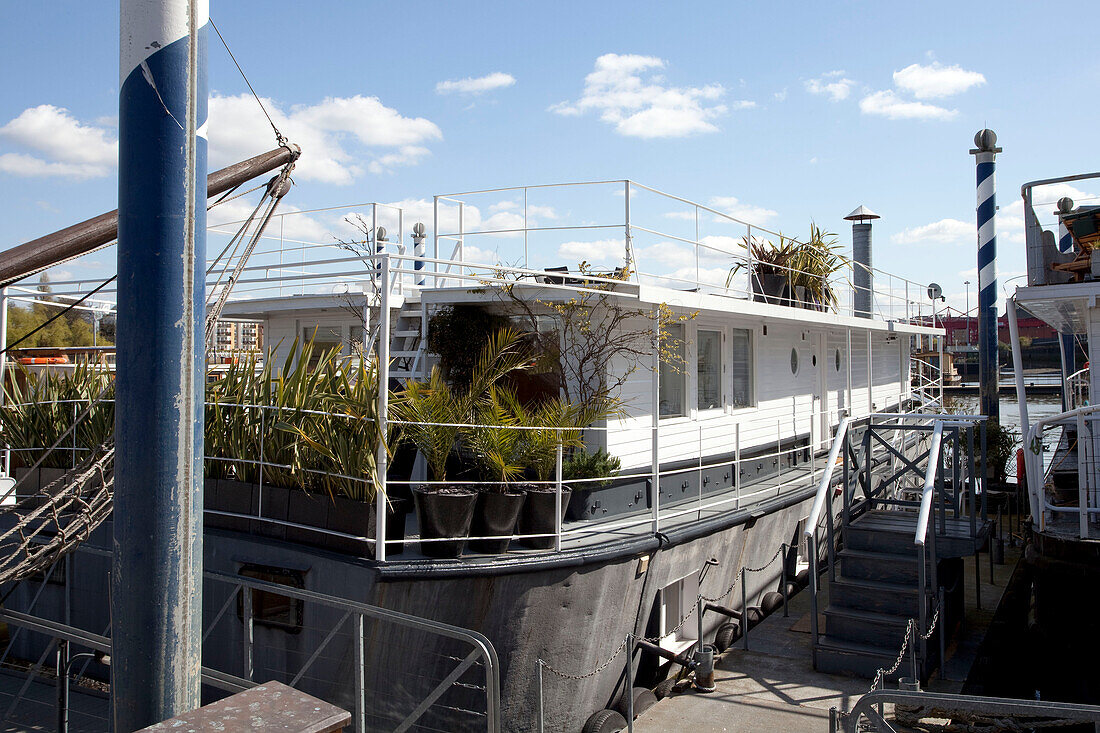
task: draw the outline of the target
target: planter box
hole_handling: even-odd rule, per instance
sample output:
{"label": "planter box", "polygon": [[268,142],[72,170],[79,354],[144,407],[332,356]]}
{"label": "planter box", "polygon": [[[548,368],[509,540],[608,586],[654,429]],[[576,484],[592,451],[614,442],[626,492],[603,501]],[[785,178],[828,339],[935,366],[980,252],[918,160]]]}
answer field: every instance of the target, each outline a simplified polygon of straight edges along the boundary
{"label": "planter box", "polygon": [[[334,498],[276,486],[251,484],[230,480],[207,479],[205,495],[206,509],[240,515],[235,517],[205,512],[205,526],[247,533],[362,557],[373,557],[373,547],[365,540],[333,535],[330,531],[374,539],[376,523],[376,505],[339,497]],[[387,541],[400,542],[404,539],[405,519],[410,505],[406,500],[390,498],[387,514]],[[270,523],[263,519],[278,520]]]}

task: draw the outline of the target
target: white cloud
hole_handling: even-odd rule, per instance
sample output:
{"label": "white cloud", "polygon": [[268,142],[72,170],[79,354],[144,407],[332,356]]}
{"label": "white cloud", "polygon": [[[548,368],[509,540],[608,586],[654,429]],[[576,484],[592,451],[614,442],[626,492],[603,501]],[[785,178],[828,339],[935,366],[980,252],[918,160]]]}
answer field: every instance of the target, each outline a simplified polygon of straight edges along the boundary
{"label": "white cloud", "polygon": [[46,104],[27,109],[0,128],[0,138],[38,153],[44,157],[21,153],[5,153],[0,156],[0,170],[14,175],[30,177],[60,177],[84,179],[108,176],[117,163],[118,144],[105,128],[81,123],[66,109]]}
{"label": "white cloud", "polygon": [[435,89],[438,94],[447,94],[454,93],[476,95],[495,90],[512,86],[516,83],[516,79],[510,74],[502,72],[494,72],[481,77],[467,77],[462,79],[442,81],[437,84]]}
{"label": "white cloud", "polygon": [[734,110],[754,109],[758,106],[756,102],[751,100],[736,100],[730,104],[730,108]]}
{"label": "white cloud", "polygon": [[813,79],[806,80],[804,84],[807,91],[816,95],[828,95],[833,102],[847,99],[855,82],[845,76],[843,71],[838,70],[825,73],[820,77]]}
{"label": "white cloud", "polygon": [[985,77],[980,73],[963,69],[959,65],[944,66],[935,61],[928,65],[913,64],[893,73],[893,79],[897,88],[910,92],[916,99],[929,99],[940,98],[954,95],[985,83]]}
{"label": "white cloud", "polygon": [[[422,144],[442,138],[440,128],[425,118],[409,118],[382,104],[378,98],[357,95],[352,97],[330,97],[314,105],[295,105],[285,111],[271,99],[263,100],[277,127],[292,141],[300,145],[303,152],[295,171],[298,180],[348,185],[364,172],[357,160],[367,157],[367,170],[373,173],[383,172],[395,166],[415,164],[429,153]],[[210,100],[210,159],[212,168],[220,167],[260,153],[274,146],[273,135],[265,118],[252,97],[247,95],[225,96],[214,94]],[[347,148],[353,141],[367,150],[353,153]]]}
{"label": "white cloud", "polygon": [[861,111],[866,114],[881,116],[891,119],[949,120],[957,115],[957,110],[951,110],[922,102],[908,101],[899,97],[891,90],[884,90],[872,93],[862,99],[859,104]]}
{"label": "white cloud", "polygon": [[749,223],[762,224],[777,216],[779,212],[744,202],[733,196],[717,196],[709,199],[710,206],[727,214],[732,217]]}
{"label": "white cloud", "polygon": [[577,263],[586,262],[593,264],[607,264],[613,262],[619,262],[625,257],[625,248],[622,240],[610,239],[591,241],[569,241],[557,246],[557,256]]}
{"label": "white cloud", "polygon": [[891,236],[891,241],[897,244],[944,243],[959,243],[976,240],[976,230],[974,222],[966,222],[951,218],[946,218],[941,220],[924,225],[905,229]]}
{"label": "white cloud", "polygon": [[[287,239],[321,243],[330,243],[334,241],[336,227],[326,224],[310,215],[297,213],[300,209],[284,201],[280,206],[277,214],[265,231],[265,236],[278,238],[280,234]],[[253,211],[254,204],[242,198],[220,204],[209,210],[207,214],[208,228],[216,228],[224,232],[236,232],[240,225]],[[209,255],[215,256],[214,245],[211,243]]]}
{"label": "white cloud", "polygon": [[[651,139],[656,138],[681,137],[719,130],[712,121],[727,112],[727,106],[715,103],[726,93],[721,85],[711,84],[700,87],[677,87],[668,85],[663,77],[653,71],[665,68],[666,62],[658,57],[635,55],[621,55],[611,53],[598,57],[593,71],[586,76],[583,94],[576,102],[564,102],[551,106],[550,110],[565,116],[578,116],[594,111],[621,135]],[[746,102],[738,102],[740,109]]]}
{"label": "white cloud", "polygon": [[773,94],[774,100],[778,102],[782,102],[786,101],[788,95],[788,91],[786,87],[781,90]]}

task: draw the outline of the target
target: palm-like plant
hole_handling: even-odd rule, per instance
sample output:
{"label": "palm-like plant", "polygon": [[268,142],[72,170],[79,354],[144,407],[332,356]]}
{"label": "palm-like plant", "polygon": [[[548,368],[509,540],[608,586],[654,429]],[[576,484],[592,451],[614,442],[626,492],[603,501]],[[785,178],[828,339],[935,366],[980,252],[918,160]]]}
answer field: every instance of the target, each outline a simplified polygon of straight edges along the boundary
{"label": "palm-like plant", "polygon": [[828,232],[811,221],[810,228],[810,236],[807,241],[792,248],[789,264],[791,285],[803,287],[815,303],[833,306],[837,300],[829,283],[829,278],[849,261],[843,256],[835,233]]}
{"label": "palm-like plant", "polygon": [[492,335],[480,354],[472,372],[469,386],[464,390],[454,388],[446,382],[438,366],[433,367],[427,382],[416,380],[407,382],[404,390],[398,394],[392,408],[394,414],[402,423],[402,437],[415,445],[423,454],[433,481],[445,482],[447,459],[479,409],[485,409],[492,401],[490,394],[494,385],[508,373],[527,366],[528,358],[521,346],[522,335],[514,329],[504,328]]}

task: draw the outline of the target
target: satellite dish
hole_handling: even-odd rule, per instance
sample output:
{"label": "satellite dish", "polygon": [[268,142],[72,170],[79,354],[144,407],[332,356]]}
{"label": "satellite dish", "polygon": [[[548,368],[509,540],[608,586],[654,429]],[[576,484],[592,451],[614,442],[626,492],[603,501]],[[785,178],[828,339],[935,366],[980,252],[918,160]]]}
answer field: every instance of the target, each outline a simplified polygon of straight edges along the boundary
{"label": "satellite dish", "polygon": [[931,283],[927,289],[928,297],[932,300],[934,300],[942,298],[942,287],[935,283]]}
{"label": "satellite dish", "polygon": [[387,232],[384,227],[378,226],[375,231],[375,241],[382,242],[386,241]]}
{"label": "satellite dish", "polygon": [[413,227],[413,235],[416,237],[425,237],[426,228],[423,222],[416,222]]}

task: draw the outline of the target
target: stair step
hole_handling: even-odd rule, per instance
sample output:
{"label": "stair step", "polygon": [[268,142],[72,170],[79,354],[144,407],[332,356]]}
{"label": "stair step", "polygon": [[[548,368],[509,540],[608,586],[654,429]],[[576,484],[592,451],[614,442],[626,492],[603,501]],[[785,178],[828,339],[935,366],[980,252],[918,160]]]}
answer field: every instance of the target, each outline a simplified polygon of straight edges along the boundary
{"label": "stair step", "polygon": [[911,583],[915,585],[918,578],[918,560],[914,555],[856,549],[845,547],[837,553],[841,568],[841,573],[845,578],[872,580],[881,580],[897,583]]}
{"label": "stair step", "polygon": [[390,350],[390,358],[414,358],[419,355],[419,351],[413,350],[414,351],[400,350]]}
{"label": "stair step", "polygon": [[914,528],[887,529],[862,527],[855,523],[844,530],[844,545],[853,549],[877,551],[884,551],[899,554],[917,554],[918,548],[914,543]]}
{"label": "stair step", "polygon": [[419,328],[415,329],[410,329],[406,330],[402,329],[395,330],[392,332],[392,336],[400,338],[417,337],[421,336]]}
{"label": "stair step", "polygon": [[[835,638],[826,634],[820,634],[815,651],[817,671],[851,675],[872,679],[879,668],[889,668],[897,658],[898,648],[891,649],[887,647]],[[896,680],[898,676],[908,676],[911,668],[904,662],[896,673],[887,677],[887,680]]]}
{"label": "stair step", "polygon": [[916,584],[899,583],[880,580],[871,580],[839,576],[829,586],[829,601],[837,606],[886,613],[913,616],[919,614],[919,599]]}
{"label": "stair step", "polygon": [[830,605],[825,611],[825,631],[830,638],[855,641],[888,647],[894,643],[899,649],[910,617],[842,607]]}

